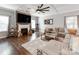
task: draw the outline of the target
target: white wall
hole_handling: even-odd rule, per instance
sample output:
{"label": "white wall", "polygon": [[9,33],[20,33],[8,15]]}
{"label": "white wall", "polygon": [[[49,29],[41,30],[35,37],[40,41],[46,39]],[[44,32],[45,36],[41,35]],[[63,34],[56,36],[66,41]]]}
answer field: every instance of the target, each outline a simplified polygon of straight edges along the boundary
{"label": "white wall", "polygon": [[48,16],[47,20],[48,19],[53,19],[53,24],[51,25],[45,25],[46,29],[48,26],[49,28],[53,27],[51,28],[58,27],[64,27],[64,16],[60,15],[54,15],[52,16]]}
{"label": "white wall", "polygon": [[[56,15],[46,16],[46,18],[50,18],[48,19],[53,18],[53,25],[46,25],[46,27],[64,27],[64,22],[65,16],[70,16],[79,15],[79,10],[77,11],[76,11],[65,13]],[[78,18],[78,20],[79,20],[79,19]]]}
{"label": "white wall", "polygon": [[[0,7],[0,15],[3,15],[11,17],[9,19],[9,21],[10,19],[9,24],[10,22],[9,27],[14,27],[15,29],[16,25],[16,11],[11,10]],[[0,38],[5,37],[8,35],[8,32],[0,32]]]}
{"label": "white wall", "polygon": [[[64,24],[65,16],[70,16],[79,15],[79,11],[72,11],[74,12],[70,12],[61,14],[48,16],[43,17],[39,17],[40,30],[40,31],[44,32],[45,28],[57,28],[58,27],[65,28]],[[53,19],[53,24],[52,25],[48,25],[44,24],[44,20],[47,19]],[[78,19],[79,21],[79,16]]]}

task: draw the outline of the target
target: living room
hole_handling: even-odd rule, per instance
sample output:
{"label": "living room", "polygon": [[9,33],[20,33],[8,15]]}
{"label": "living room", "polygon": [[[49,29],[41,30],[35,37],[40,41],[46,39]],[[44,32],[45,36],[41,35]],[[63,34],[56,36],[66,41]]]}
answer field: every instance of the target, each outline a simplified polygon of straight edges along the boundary
{"label": "living room", "polygon": [[[79,54],[78,45],[79,45],[78,41],[79,37],[78,38],[79,34],[78,20],[79,16],[79,4],[74,5],[74,4],[44,4],[3,4],[1,5],[0,6],[0,20],[1,18],[0,23],[0,47],[4,47],[0,50],[1,51],[0,55],[45,55],[43,54],[48,55],[75,55]],[[5,51],[5,48],[9,48],[11,49],[6,49]]]}

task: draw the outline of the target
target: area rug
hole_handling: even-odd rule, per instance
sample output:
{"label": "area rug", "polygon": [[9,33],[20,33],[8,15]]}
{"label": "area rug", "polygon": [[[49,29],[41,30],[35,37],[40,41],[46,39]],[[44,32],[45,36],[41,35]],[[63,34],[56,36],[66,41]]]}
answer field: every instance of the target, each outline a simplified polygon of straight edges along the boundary
{"label": "area rug", "polygon": [[71,53],[67,50],[67,45],[66,45],[63,43],[59,42],[55,40],[45,41],[41,40],[40,36],[39,38],[36,38],[35,40],[22,44],[22,48],[23,47],[27,50],[32,54],[35,55],[39,55],[36,53],[38,53],[37,49],[38,50],[42,51],[42,55],[55,55],[66,54],[66,55]]}

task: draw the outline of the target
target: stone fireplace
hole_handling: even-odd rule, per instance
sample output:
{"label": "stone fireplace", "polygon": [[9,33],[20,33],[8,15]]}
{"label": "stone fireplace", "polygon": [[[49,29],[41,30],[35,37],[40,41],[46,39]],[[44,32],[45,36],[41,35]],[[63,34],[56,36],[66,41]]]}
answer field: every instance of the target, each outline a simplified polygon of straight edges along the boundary
{"label": "stone fireplace", "polygon": [[25,34],[28,34],[30,30],[30,24],[18,24],[18,37]]}

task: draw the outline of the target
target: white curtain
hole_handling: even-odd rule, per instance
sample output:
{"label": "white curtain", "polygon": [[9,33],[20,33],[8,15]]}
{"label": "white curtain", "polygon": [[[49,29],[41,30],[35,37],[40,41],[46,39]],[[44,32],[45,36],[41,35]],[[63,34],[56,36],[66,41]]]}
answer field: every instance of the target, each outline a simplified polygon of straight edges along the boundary
{"label": "white curtain", "polygon": [[0,32],[8,31],[9,20],[9,16],[4,16],[0,15]]}

